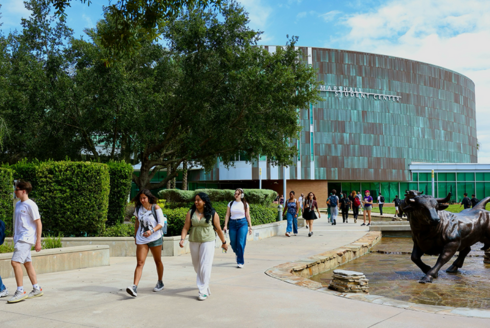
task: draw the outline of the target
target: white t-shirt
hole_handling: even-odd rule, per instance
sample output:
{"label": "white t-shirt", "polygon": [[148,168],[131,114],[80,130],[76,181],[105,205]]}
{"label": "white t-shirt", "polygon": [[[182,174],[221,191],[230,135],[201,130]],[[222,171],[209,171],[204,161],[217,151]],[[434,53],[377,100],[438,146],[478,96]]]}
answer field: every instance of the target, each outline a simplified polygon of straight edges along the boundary
{"label": "white t-shirt", "polygon": [[[233,204],[231,208],[230,207],[231,201],[228,205],[228,208],[230,208],[230,219],[237,220],[237,219],[241,219],[246,217],[245,212],[244,203],[242,202],[233,201]],[[247,208],[248,208],[248,203],[246,204]]]}
{"label": "white t-shirt", "polygon": [[383,204],[385,203],[381,201],[381,197],[383,196],[378,196],[378,202],[379,204]]}
{"label": "white t-shirt", "polygon": [[298,200],[300,204],[300,207],[303,208],[303,197],[300,196]]}
{"label": "white t-shirt", "polygon": [[33,245],[36,244],[37,238],[36,230],[36,225],[35,221],[41,218],[40,216],[37,204],[29,199],[23,202],[19,200],[16,204],[15,211],[15,227],[14,244],[20,241]]}
{"label": "white t-shirt", "polygon": [[136,208],[133,215],[137,217],[139,222],[139,226],[136,235],[136,244],[141,245],[147,244],[157,240],[163,236],[163,231],[160,229],[148,237],[142,236],[145,232],[155,228],[159,223],[164,228],[165,220],[161,209],[156,209],[157,218],[154,218],[153,214],[151,210],[147,210],[142,206],[141,206],[138,213],[136,213]]}

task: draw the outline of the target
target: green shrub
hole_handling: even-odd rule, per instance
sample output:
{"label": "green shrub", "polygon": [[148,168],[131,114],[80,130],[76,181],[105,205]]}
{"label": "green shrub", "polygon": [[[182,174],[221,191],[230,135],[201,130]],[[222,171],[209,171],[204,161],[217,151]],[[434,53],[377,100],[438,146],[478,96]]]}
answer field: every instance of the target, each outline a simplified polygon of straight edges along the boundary
{"label": "green shrub", "polygon": [[4,221],[6,228],[5,232],[7,236],[11,236],[12,234],[13,204],[13,171],[9,168],[0,168],[0,220]]}
{"label": "green shrub", "polygon": [[13,242],[9,242],[5,241],[3,245],[0,245],[0,253],[9,253],[14,252],[14,244]]}
{"label": "green shrub", "polygon": [[160,199],[164,199],[168,202],[175,203],[188,203],[193,201],[195,195],[194,191],[187,191],[175,189],[165,189],[158,192],[158,196]]}
{"label": "green shrub", "polygon": [[[174,189],[167,190],[161,190],[158,194],[159,198],[165,199],[169,202],[181,206],[184,204],[192,203],[196,194],[200,192],[203,192],[209,195],[211,202],[228,202],[234,199],[235,190],[207,189],[198,189],[194,191],[186,191]],[[277,195],[276,191],[263,189],[244,189],[246,199],[251,204],[255,204],[268,205],[273,202]]]}
{"label": "green shrub", "polygon": [[186,215],[189,210],[189,207],[183,207],[179,208],[171,209],[166,208],[163,212],[167,217],[168,222],[167,233],[168,236],[176,236],[180,235],[185,222]]}
{"label": "green shrub", "polygon": [[110,185],[110,178],[108,166],[104,164],[88,162],[50,161],[48,162],[39,162],[33,167],[30,163],[22,162],[13,166],[14,170],[14,178],[29,181],[33,184],[33,191],[29,196],[37,203],[43,223],[43,230],[49,234],[57,234],[61,233],[67,236],[97,236],[104,231],[107,216]]}
{"label": "green shrub", "polygon": [[[172,209],[168,208],[165,208],[164,213],[167,217],[168,221],[168,236],[176,236],[180,235],[185,222],[185,218],[191,206],[187,207],[181,207]],[[258,204],[250,204],[250,211],[252,226],[276,222],[277,214],[277,208],[270,208],[270,207]],[[220,218],[221,227],[223,227],[227,210],[228,202],[213,202],[212,204]]]}
{"label": "green shrub", "polygon": [[123,161],[121,162],[111,161],[107,164],[109,168],[110,180],[110,189],[108,211],[106,225],[110,226],[124,222],[125,210],[131,185],[133,169],[131,165]]}
{"label": "green shrub", "polygon": [[132,222],[132,224],[117,223],[117,224],[106,228],[102,234],[99,236],[104,237],[130,237],[134,236],[135,226]]}
{"label": "green shrub", "polygon": [[45,236],[42,241],[42,248],[45,249],[62,248],[62,244],[61,239],[63,237],[62,234],[58,234],[58,236]]}

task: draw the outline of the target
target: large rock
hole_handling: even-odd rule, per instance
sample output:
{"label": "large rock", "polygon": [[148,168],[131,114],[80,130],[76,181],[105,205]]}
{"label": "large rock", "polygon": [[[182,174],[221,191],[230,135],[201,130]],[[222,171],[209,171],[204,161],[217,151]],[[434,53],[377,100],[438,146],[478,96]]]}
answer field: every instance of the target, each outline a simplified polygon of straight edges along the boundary
{"label": "large rock", "polygon": [[368,293],[368,280],[363,273],[354,271],[342,270],[333,270],[333,278],[328,288],[341,292],[354,293]]}

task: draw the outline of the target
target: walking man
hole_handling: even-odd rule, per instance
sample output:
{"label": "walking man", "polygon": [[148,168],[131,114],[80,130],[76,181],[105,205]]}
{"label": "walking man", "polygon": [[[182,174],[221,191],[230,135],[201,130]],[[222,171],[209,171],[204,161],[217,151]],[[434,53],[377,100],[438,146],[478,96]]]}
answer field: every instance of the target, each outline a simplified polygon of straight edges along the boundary
{"label": "walking man", "polygon": [[395,207],[395,214],[392,220],[393,221],[395,221],[397,217],[397,216],[399,213],[399,208],[401,204],[401,200],[400,200],[398,195],[396,195],[394,200],[393,200]]}
{"label": "walking man", "polygon": [[383,207],[385,200],[384,196],[382,196],[382,193],[379,193],[378,199],[380,215],[382,216],[383,214]]}
{"label": "walking man", "polygon": [[[31,246],[35,247],[36,252],[40,252],[42,247],[41,243],[42,225],[39,212],[38,207],[28,196],[32,189],[31,182],[20,181],[16,186],[15,191],[16,198],[20,200],[15,207],[15,218],[14,251],[11,263],[14,271],[17,284],[17,289],[13,297],[8,300],[8,303],[16,303],[27,299],[38,297],[43,295],[42,289],[38,284],[35,270],[32,264],[31,255]],[[33,290],[28,294],[24,291],[23,284],[23,277],[22,264],[23,264],[33,286]]]}
{"label": "walking man", "polygon": [[334,188],[332,191],[332,195],[328,198],[327,203],[328,207],[330,210],[331,215],[331,219],[332,225],[336,225],[336,219],[338,214],[339,206],[339,199],[336,195],[336,191]]}
{"label": "walking man", "polygon": [[464,193],[464,197],[460,205],[461,206],[459,207],[464,206],[464,209],[468,209],[471,208],[471,202],[469,198],[466,196],[468,196],[467,193]]}
{"label": "walking man", "polygon": [[348,214],[351,204],[351,202],[346,193],[343,193],[343,196],[341,200],[340,201],[342,213],[343,223],[348,223]]}
{"label": "walking man", "polygon": [[471,205],[472,209],[479,201],[475,196],[473,193],[471,200],[470,199]]}

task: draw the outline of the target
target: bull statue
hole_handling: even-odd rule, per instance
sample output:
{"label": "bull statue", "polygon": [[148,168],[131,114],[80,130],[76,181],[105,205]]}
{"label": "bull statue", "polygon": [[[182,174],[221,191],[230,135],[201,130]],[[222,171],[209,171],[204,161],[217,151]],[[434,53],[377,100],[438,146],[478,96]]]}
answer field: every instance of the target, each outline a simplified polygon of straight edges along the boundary
{"label": "bull statue", "polygon": [[[459,213],[446,212],[451,193],[445,198],[435,198],[414,190],[406,192],[401,210],[407,212],[412,232],[412,237],[414,244],[411,259],[426,275],[419,280],[420,283],[431,283],[433,279],[438,277],[439,270],[459,251],[458,257],[445,272],[456,273],[463,265],[465,258],[471,250],[471,246],[478,242],[485,244],[482,250],[490,249],[490,212],[485,210],[485,205],[490,201],[490,197],[483,199],[471,209],[464,210]],[[436,263],[432,268],[421,261],[423,254],[439,256]]]}

